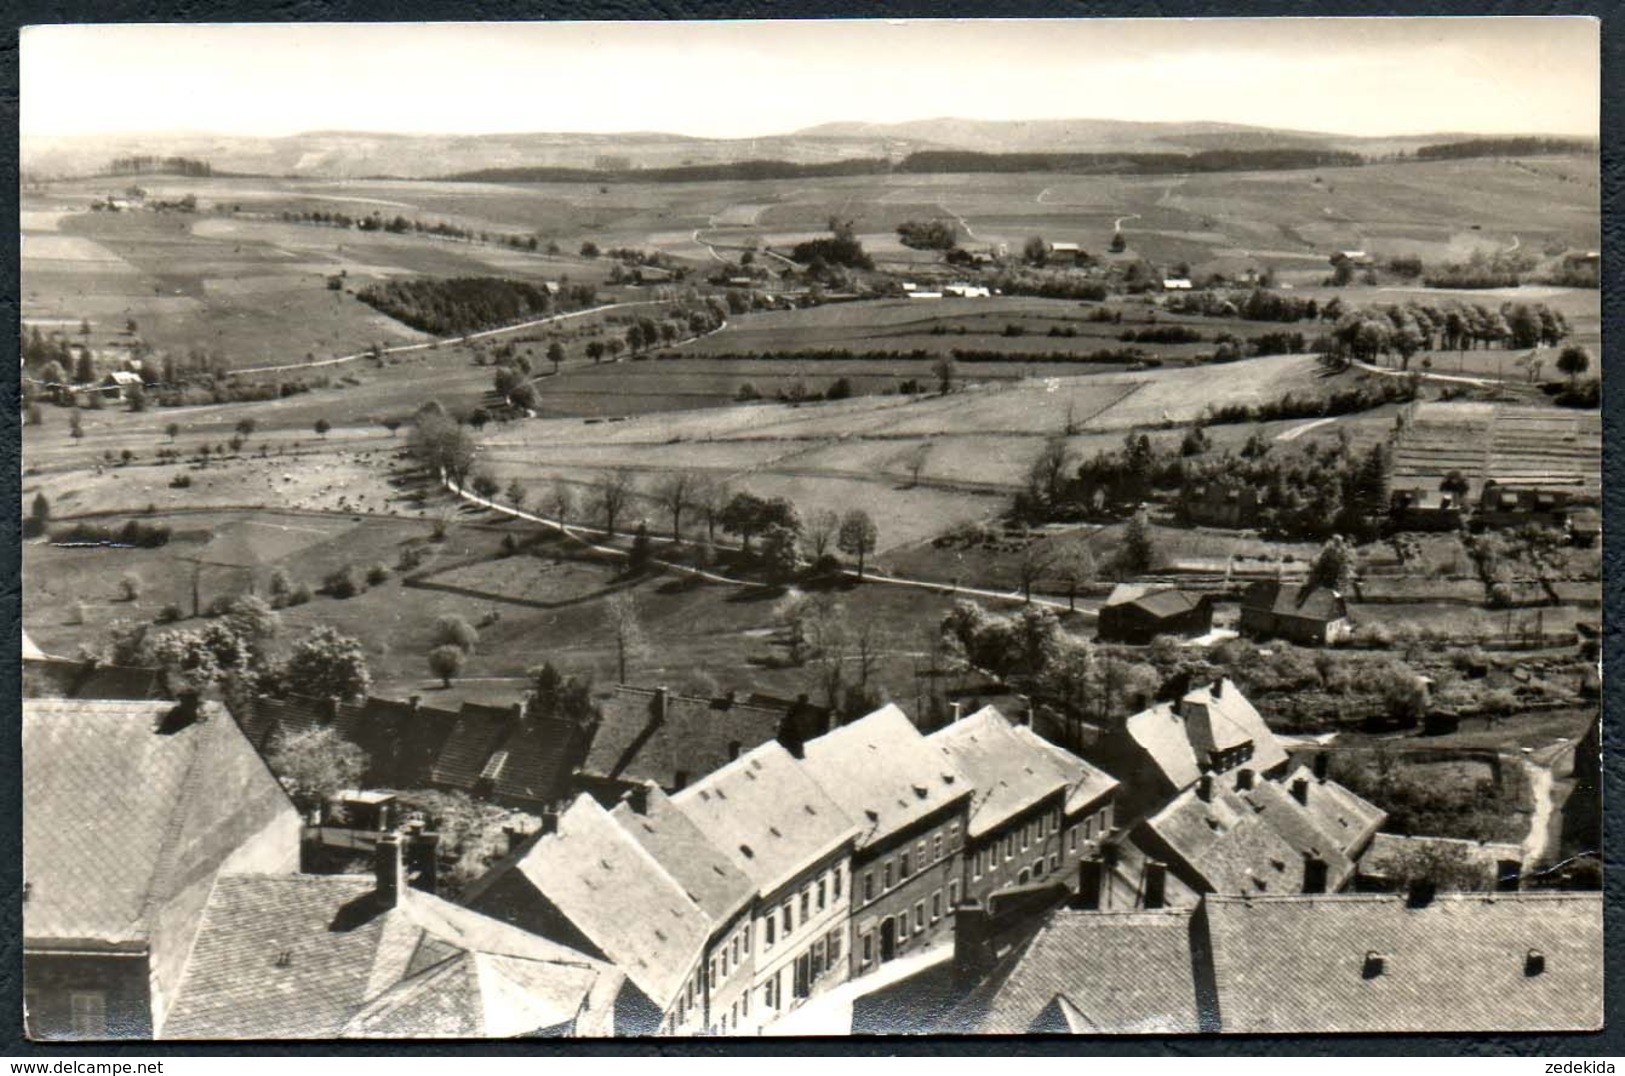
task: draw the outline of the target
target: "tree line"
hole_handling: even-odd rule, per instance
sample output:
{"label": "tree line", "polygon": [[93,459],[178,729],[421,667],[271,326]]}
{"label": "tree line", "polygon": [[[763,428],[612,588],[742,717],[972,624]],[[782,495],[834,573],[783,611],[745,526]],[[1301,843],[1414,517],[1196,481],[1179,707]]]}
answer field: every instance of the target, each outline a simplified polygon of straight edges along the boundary
{"label": "tree line", "polygon": [[356,298],[411,327],[439,336],[456,335],[550,315],[564,310],[585,308],[596,302],[596,289],[586,283],[561,287],[557,295],[529,282],[493,277],[462,277],[445,279],[425,278],[396,278],[367,285],[356,292]]}

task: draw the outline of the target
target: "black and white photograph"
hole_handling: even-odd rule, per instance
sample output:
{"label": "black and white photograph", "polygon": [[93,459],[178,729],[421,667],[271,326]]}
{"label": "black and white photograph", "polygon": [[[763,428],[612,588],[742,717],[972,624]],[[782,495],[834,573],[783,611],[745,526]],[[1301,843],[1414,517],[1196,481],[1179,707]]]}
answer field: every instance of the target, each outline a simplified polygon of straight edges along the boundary
{"label": "black and white photograph", "polygon": [[1586,1032],[1604,1025],[1601,22],[1586,16],[1506,17],[58,24],[20,30],[20,490],[22,1010],[34,1043],[1035,1036],[1321,1035]]}

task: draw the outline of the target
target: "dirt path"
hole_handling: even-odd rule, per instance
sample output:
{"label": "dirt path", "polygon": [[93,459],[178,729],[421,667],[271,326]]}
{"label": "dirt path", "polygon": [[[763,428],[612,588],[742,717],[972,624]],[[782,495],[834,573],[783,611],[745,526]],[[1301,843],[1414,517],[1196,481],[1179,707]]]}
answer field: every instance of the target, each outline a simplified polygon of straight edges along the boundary
{"label": "dirt path", "polygon": [[1363,371],[1386,376],[1401,377],[1416,376],[1424,380],[1466,384],[1482,387],[1505,383],[1504,379],[1485,378],[1442,374],[1420,371],[1401,371],[1379,366],[1355,359],[1351,365]]}
{"label": "dirt path", "polygon": [[1553,775],[1550,767],[1538,764],[1528,757],[1521,760],[1529,778],[1534,809],[1531,817],[1529,831],[1522,843],[1523,866],[1526,872],[1535,864],[1547,858],[1551,817],[1555,809]]}
{"label": "dirt path", "polygon": [[1314,429],[1336,421],[1339,416],[1330,416],[1307,422],[1284,431],[1277,435],[1276,441],[1282,443],[1289,443]]}

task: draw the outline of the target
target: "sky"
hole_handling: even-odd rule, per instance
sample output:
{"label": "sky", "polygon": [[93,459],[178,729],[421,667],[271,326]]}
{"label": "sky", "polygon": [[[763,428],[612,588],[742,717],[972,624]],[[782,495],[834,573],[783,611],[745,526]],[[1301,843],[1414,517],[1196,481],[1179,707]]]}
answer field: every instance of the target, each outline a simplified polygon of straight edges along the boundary
{"label": "sky", "polygon": [[1600,71],[1598,22],[1582,18],[1377,19],[890,21],[634,23],[242,24],[47,26],[22,30],[21,128],[24,138],[182,130],[273,137],[313,130],[437,133],[660,131],[720,139],[775,134],[833,121],[897,122],[938,117],[997,120],[1063,118],[1227,122],[1358,135],[1447,132],[1597,135]]}

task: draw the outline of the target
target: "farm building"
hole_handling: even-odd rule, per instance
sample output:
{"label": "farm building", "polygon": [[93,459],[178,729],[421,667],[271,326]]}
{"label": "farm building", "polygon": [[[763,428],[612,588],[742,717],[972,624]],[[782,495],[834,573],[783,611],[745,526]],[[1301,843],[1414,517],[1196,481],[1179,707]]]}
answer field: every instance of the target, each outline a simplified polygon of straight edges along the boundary
{"label": "farm building", "polygon": [[1251,527],[1258,521],[1259,501],[1257,490],[1249,486],[1236,486],[1217,483],[1194,485],[1185,491],[1180,501],[1180,506],[1188,522],[1201,525],[1227,527]]}
{"label": "farm building", "polygon": [[1277,580],[1262,580],[1248,586],[1242,598],[1239,627],[1242,633],[1256,639],[1278,638],[1303,645],[1327,645],[1345,638],[1351,630],[1346,602],[1340,592],[1313,584],[1293,585]]}
{"label": "farm building", "polygon": [[1178,291],[1191,290],[1193,287],[1192,281],[1187,278],[1166,278],[1163,282],[1164,291]]}
{"label": "farm building", "polygon": [[1143,645],[1160,635],[1191,637],[1207,634],[1212,629],[1213,601],[1211,596],[1200,596],[1172,587],[1151,587],[1121,583],[1111,592],[1099,614],[1099,636],[1102,641]]}
{"label": "farm building", "polygon": [[1084,260],[1087,255],[1077,242],[1055,242],[1048,245],[1048,257],[1051,262],[1061,265],[1075,265]]}
{"label": "farm building", "polygon": [[1418,489],[1394,489],[1390,495],[1390,517],[1396,528],[1409,531],[1457,531],[1464,517],[1464,504],[1455,494],[1422,488]]}
{"label": "farm building", "polygon": [[97,386],[97,390],[104,398],[122,401],[132,389],[143,387],[143,379],[138,372],[123,370],[116,370],[108,373]]}

